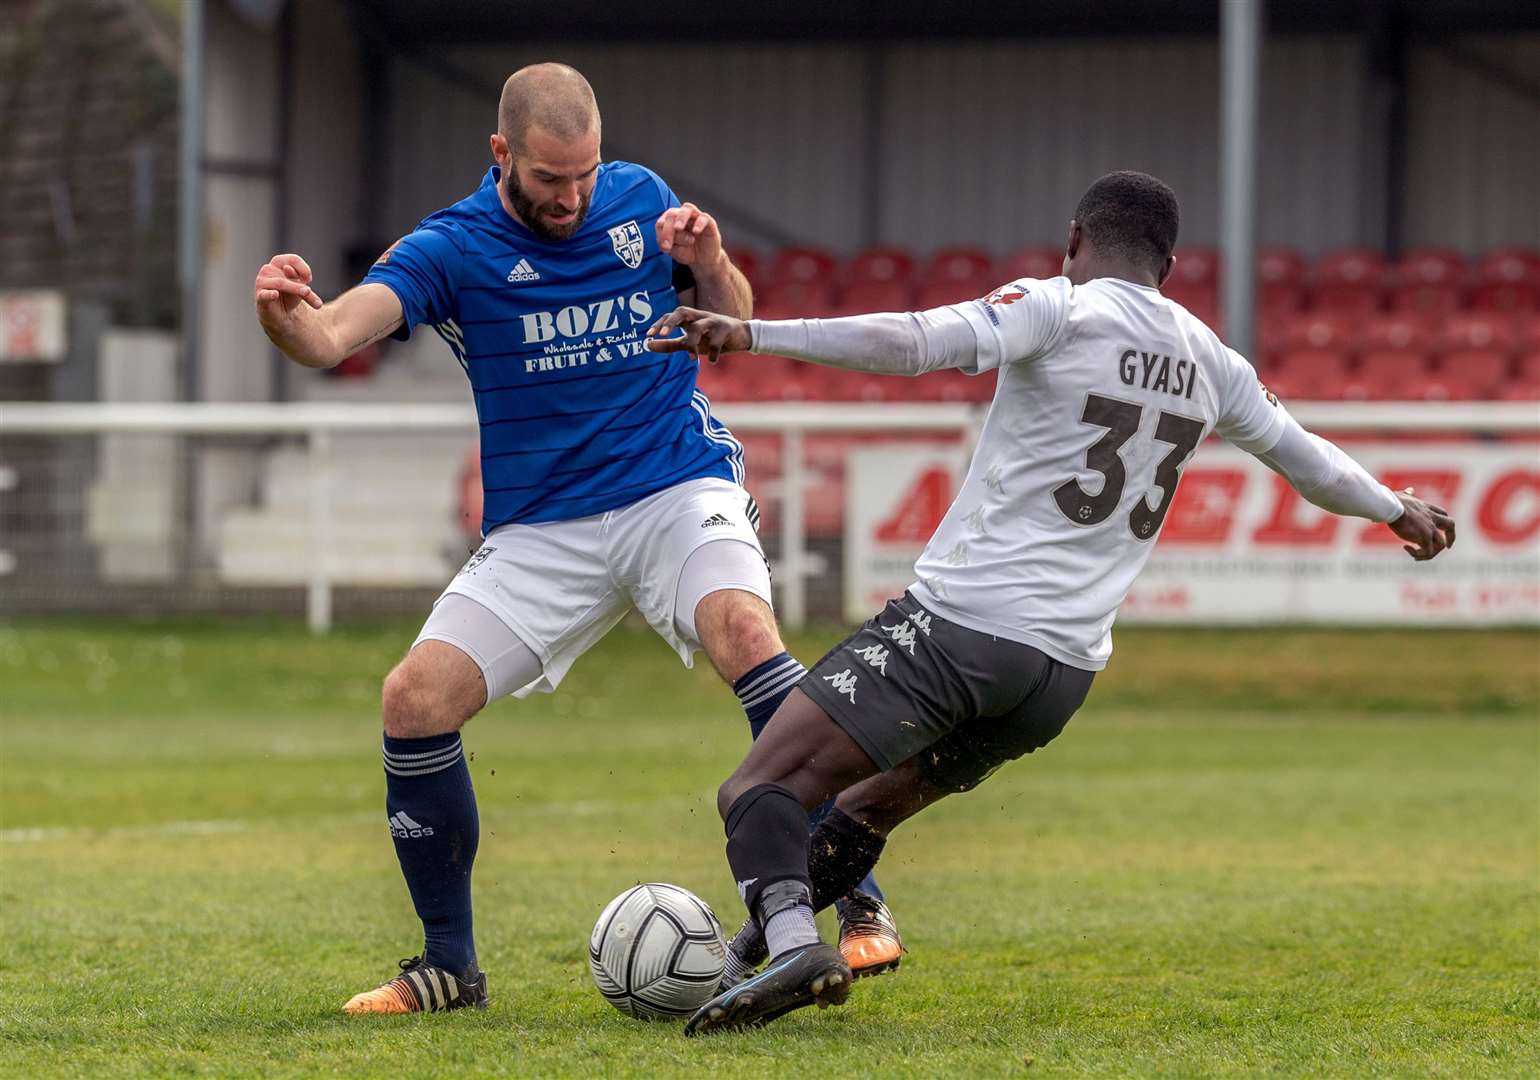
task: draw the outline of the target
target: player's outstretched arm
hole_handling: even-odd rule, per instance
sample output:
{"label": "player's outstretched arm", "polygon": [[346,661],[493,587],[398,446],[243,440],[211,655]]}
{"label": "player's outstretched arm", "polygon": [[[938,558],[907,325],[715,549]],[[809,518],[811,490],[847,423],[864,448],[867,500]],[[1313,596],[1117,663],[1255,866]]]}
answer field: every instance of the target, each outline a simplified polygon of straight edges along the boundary
{"label": "player's outstretched arm", "polygon": [[1403,547],[1414,560],[1427,561],[1455,543],[1455,523],[1444,508],[1426,503],[1416,497],[1410,489],[1397,493],[1380,483],[1340,448],[1303,428],[1287,415],[1282,436],[1270,450],[1255,455],[1283,477],[1311,503],[1339,515],[1361,517],[1386,523],[1403,542]]}
{"label": "player's outstretched arm", "polygon": [[719,226],[713,217],[692,203],[686,202],[680,206],[666,210],[656,222],[655,229],[660,248],[678,263],[690,267],[695,277],[695,287],[681,296],[681,302],[711,312],[742,319],[750,317],[753,311],[752,286],[723,250]]}
{"label": "player's outstretched arm", "polygon": [[276,255],[257,272],[254,289],[254,301],[258,321],[273,344],[297,363],[312,368],[330,368],[365,346],[383,338],[402,324],[403,316],[402,304],[392,289],[380,283],[365,283],[326,304],[311,287],[311,269],[298,254],[281,254]]}
{"label": "player's outstretched arm", "polygon": [[721,353],[745,351],[785,356],[820,364],[871,373],[915,375],[942,368],[969,365],[977,353],[977,339],[969,323],[951,307],[916,313],[881,313],[833,319],[746,321],[682,306],[660,320],[648,332],[647,348],[660,352],[685,352],[714,362]]}

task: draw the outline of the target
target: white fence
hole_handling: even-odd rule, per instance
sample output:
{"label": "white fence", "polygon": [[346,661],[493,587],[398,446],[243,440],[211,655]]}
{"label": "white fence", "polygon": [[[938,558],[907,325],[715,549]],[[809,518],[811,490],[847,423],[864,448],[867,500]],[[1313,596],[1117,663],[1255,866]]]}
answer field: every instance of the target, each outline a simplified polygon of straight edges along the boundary
{"label": "white fence", "polygon": [[[332,462],[340,436],[363,435],[386,438],[437,434],[473,438],[477,426],[469,406],[294,404],[113,404],[9,403],[0,406],[0,446],[22,437],[139,435],[232,437],[303,438],[308,458],[308,496],[306,609],[310,628],[321,633],[332,623],[334,577],[328,554],[342,539],[335,513],[337,492],[332,489]],[[815,568],[807,544],[805,496],[810,481],[804,453],[804,438],[813,433],[948,433],[967,442],[983,417],[982,408],[967,405],[826,403],[726,404],[713,410],[741,436],[770,433],[780,441],[780,477],[771,494],[781,500],[777,578],[783,622],[799,626],[807,617],[808,580]],[[1532,435],[1540,431],[1540,408],[1531,403],[1297,403],[1292,410],[1306,426],[1329,431],[1378,432],[1397,431]]]}

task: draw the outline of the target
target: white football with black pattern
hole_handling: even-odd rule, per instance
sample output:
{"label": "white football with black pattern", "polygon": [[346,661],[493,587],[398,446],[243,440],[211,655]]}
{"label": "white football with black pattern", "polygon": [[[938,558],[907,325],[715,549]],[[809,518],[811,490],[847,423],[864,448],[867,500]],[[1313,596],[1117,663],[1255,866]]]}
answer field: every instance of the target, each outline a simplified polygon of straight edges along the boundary
{"label": "white football with black pattern", "polygon": [[627,1015],[646,1020],[686,1018],[715,994],[724,969],[726,949],[721,925],[709,906],[688,890],[671,884],[647,883],[628,888],[605,907],[591,934],[589,952],[590,968],[597,987],[606,1000]]}

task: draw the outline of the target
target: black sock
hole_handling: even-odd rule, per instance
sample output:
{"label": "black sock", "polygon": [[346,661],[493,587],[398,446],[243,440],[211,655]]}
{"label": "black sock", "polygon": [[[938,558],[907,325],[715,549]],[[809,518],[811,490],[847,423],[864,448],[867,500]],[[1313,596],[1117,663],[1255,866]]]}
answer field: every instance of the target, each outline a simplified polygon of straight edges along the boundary
{"label": "black sock", "polygon": [[813,908],[818,911],[838,901],[860,886],[865,892],[865,882],[871,881],[871,872],[880,857],[885,844],[885,837],[836,808],[831,808],[814,830],[810,839],[808,864]]}
{"label": "black sock", "polygon": [[741,897],[752,916],[759,917],[758,900],[765,889],[779,882],[796,881],[808,888],[808,835],[806,812],[789,790],[774,784],[760,784],[743,793],[732,805],[726,815],[727,855]]}
{"label": "black sock", "polygon": [[[857,829],[872,837],[877,835],[869,829],[834,809],[835,801],[832,797],[808,815],[813,829],[813,835],[817,836],[831,817],[837,816],[844,821],[833,826],[842,834],[849,829]],[[842,909],[841,902],[847,894],[856,888],[882,901],[884,895],[871,871],[880,853],[883,840],[876,837],[877,848],[864,874],[853,880],[845,890],[832,897],[816,910],[820,910],[829,903],[834,903]],[[818,874],[811,867],[818,857],[816,851],[810,850],[810,864],[815,900],[818,895]]]}
{"label": "black sock", "polygon": [[463,976],[476,965],[471,900],[471,874],[479,839],[479,820],[474,792],[457,732],[417,739],[384,738],[384,761],[387,783],[387,811],[397,857],[425,933],[424,961]]}

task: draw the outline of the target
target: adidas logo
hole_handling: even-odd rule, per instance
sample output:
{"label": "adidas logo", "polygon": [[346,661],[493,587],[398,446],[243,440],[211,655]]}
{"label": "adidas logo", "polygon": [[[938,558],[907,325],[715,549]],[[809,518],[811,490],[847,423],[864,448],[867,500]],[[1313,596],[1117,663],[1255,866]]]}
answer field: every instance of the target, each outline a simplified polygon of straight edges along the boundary
{"label": "adidas logo", "polygon": [[423,826],[413,820],[403,811],[390,816],[388,823],[391,834],[398,838],[417,838],[433,836],[434,832],[433,828]]}
{"label": "adidas logo", "polygon": [[701,528],[719,527],[730,526],[731,522],[721,514],[714,514],[702,523]]}
{"label": "adidas logo", "polygon": [[531,282],[540,280],[540,274],[534,269],[526,258],[521,258],[508,274],[506,280],[511,283]]}

